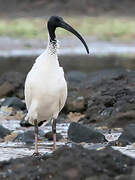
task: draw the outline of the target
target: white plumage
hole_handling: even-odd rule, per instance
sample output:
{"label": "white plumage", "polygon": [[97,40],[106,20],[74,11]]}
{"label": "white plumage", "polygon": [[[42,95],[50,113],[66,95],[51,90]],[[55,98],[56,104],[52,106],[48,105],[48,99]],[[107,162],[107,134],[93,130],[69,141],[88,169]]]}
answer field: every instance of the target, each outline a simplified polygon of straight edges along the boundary
{"label": "white plumage", "polygon": [[25,84],[25,98],[27,109],[28,109],[28,113],[25,119],[29,121],[30,123],[34,125],[34,120],[37,119],[37,122],[44,121],[44,120],[48,121],[53,119],[57,119],[59,113],[63,107],[65,103],[67,96],[67,84],[64,77],[64,72],[62,66],[61,68],[58,61],[57,50],[57,44],[54,48],[53,44],[49,43],[48,44],[47,49],[37,58],[35,63],[30,71],[27,76]]}
{"label": "white plumage", "polygon": [[25,118],[25,120],[34,125],[35,125],[35,152],[34,154],[38,155],[38,144],[37,146],[38,138],[38,124],[42,121],[46,121],[46,123],[51,120],[53,120],[52,124],[53,140],[54,144],[53,145],[53,149],[56,149],[56,120],[60,111],[61,111],[65,103],[67,96],[67,84],[64,77],[64,72],[62,66],[61,68],[58,61],[57,52],[57,44],[55,32],[56,28],[60,27],[65,29],[69,31],[79,38],[85,47],[88,54],[90,52],[86,43],[80,34],[69,25],[60,17],[56,16],[52,16],[48,21],[47,26],[49,34],[49,37],[47,49],[36,59],[36,61],[27,76],[25,84],[25,99],[28,112]]}

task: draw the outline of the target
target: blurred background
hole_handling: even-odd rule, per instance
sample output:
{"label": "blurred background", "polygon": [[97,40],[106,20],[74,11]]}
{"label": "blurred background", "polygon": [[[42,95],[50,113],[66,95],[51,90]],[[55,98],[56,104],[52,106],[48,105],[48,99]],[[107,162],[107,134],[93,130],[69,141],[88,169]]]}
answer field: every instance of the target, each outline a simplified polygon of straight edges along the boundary
{"label": "blurred background", "polygon": [[88,44],[90,51],[90,56],[87,56],[84,48],[78,39],[68,32],[62,29],[58,29],[56,33],[57,35],[57,39],[60,40],[60,50],[59,52],[60,60],[66,71],[71,70],[78,70],[87,72],[96,70],[121,67],[134,70],[135,66],[134,60],[135,48],[135,43],[134,39],[135,35],[135,27],[134,14],[135,2],[132,0],[123,0],[119,1],[109,0],[67,0],[69,1],[61,0],[25,0],[21,1],[17,0],[0,0],[0,68],[0,76],[6,71],[14,70],[27,73],[36,57],[46,48],[47,38],[48,31],[47,33],[46,23],[50,15],[57,15],[61,16],[78,31],[82,34]]}
{"label": "blurred background", "polygon": [[[65,139],[65,141],[60,141],[60,143],[66,142],[68,127],[70,122],[79,122],[87,125],[91,127],[103,127],[102,132],[108,134],[108,127],[125,127],[131,123],[135,123],[135,50],[135,0],[0,0],[0,123],[5,127],[11,130],[14,134],[4,139],[0,135],[0,161],[7,159],[31,154],[31,152],[26,150],[23,143],[29,141],[29,137],[33,137],[33,129],[31,129],[24,140],[21,140],[19,150],[14,148],[20,140],[14,139],[20,136],[20,131],[22,134],[27,130],[20,126],[27,112],[24,99],[24,85],[26,75],[32,66],[35,60],[46,48],[48,37],[47,26],[46,26],[48,18],[53,15],[62,16],[66,22],[76,29],[84,38],[89,46],[90,53],[88,56],[84,47],[80,41],[72,34],[59,27],[56,31],[56,35],[60,45],[59,52],[59,60],[65,72],[65,77],[68,84],[68,96],[66,104],[59,117],[58,129]],[[49,143],[41,134],[43,145],[40,150],[45,151],[44,142]],[[7,145],[1,144],[6,141],[12,149],[6,149]],[[43,127],[45,133],[51,130],[51,126],[48,126],[50,129]],[[121,132],[119,129],[116,140]],[[112,157],[114,157],[113,151],[111,151]],[[47,144],[48,150],[51,146]],[[20,147],[23,148],[20,154]],[[123,165],[120,171],[123,172]],[[33,138],[30,142],[34,143]],[[132,141],[135,142],[135,136]],[[130,129],[133,133],[135,130]],[[63,134],[63,126],[65,128]],[[65,125],[60,125],[65,122]],[[5,158],[4,154],[8,155]],[[96,169],[95,167],[90,169]],[[96,173],[94,172],[94,178]],[[104,172],[106,173],[106,168]]]}

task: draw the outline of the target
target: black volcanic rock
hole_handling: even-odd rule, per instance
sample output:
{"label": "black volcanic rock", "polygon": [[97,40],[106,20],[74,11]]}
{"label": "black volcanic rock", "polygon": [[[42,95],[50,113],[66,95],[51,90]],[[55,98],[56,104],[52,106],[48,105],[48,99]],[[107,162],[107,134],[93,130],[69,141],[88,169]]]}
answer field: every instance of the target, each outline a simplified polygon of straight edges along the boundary
{"label": "black volcanic rock", "polygon": [[19,72],[12,71],[10,72],[5,72],[0,78],[0,98],[8,96],[10,97],[11,96],[16,96],[22,99],[24,98],[24,94],[23,92],[24,86],[25,76]]}
{"label": "black volcanic rock", "polygon": [[135,143],[135,124],[131,124],[129,125],[125,128],[124,129],[124,130],[120,136],[117,141],[119,145],[120,143],[121,146],[125,146],[130,144]]}
{"label": "black volcanic rock", "polygon": [[26,107],[25,103],[20,100],[19,98],[15,97],[8,97],[10,98],[6,98],[2,103],[1,106],[13,107],[14,109],[19,110],[25,110],[26,108]]}
{"label": "black volcanic rock", "polygon": [[[46,138],[50,141],[54,140],[53,139],[53,135],[52,131],[50,131],[45,134],[45,138]],[[56,133],[56,141],[58,141],[62,139],[63,137],[60,133]]]}
{"label": "black volcanic rock", "polygon": [[[75,146],[71,148],[67,147],[68,146],[63,146],[55,151],[52,155],[48,156],[48,155],[41,156],[39,159],[31,157],[27,157],[9,160],[9,161],[0,162],[0,179],[5,180],[5,175],[7,180],[16,180],[14,179],[20,180],[24,179],[27,180],[32,179],[32,180],[36,179],[45,180],[51,179],[56,180],[109,180],[133,180],[135,177],[135,160],[111,148],[107,148],[100,150],[91,150],[85,149],[79,146]],[[11,170],[9,173],[9,168]]]}
{"label": "black volcanic rock", "polygon": [[11,131],[10,130],[6,128],[1,125],[0,126],[0,138],[3,138],[11,133]]}
{"label": "black volcanic rock", "polygon": [[74,142],[81,143],[81,142],[94,143],[100,143],[107,142],[107,140],[106,140],[104,135],[97,131],[91,128],[89,128],[85,126],[78,123],[72,122],[69,127],[68,132],[68,138]]}

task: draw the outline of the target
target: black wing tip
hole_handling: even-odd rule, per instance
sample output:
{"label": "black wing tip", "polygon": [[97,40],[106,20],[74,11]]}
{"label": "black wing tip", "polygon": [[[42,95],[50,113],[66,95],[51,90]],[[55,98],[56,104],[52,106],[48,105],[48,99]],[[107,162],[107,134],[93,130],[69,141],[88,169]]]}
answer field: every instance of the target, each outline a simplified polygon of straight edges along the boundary
{"label": "black wing tip", "polygon": [[[28,127],[35,126],[31,124],[27,121],[24,120],[26,119],[22,119],[20,122],[20,126],[24,127]],[[47,120],[43,121],[42,121],[38,123],[38,126],[40,126]]]}

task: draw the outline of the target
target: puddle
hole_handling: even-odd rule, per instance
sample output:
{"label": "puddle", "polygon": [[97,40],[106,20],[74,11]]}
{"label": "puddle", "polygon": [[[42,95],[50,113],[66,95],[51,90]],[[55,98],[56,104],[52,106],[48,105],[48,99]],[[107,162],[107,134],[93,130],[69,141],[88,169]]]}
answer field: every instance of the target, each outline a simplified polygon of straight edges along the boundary
{"label": "puddle", "polygon": [[[33,154],[34,150],[34,145],[26,145],[25,143],[21,142],[3,142],[1,143],[0,144],[0,161],[18,158],[21,158],[25,156],[30,156]],[[21,133],[28,130],[33,130],[33,127],[27,128],[25,128],[21,127],[19,123],[21,121],[15,120],[3,120],[1,123],[4,127],[10,129],[8,130],[12,130],[15,132]],[[63,142],[57,142],[57,147],[59,147],[65,144],[66,142],[67,134],[68,126],[69,128],[69,123],[60,123],[62,124],[57,124],[57,132],[62,134],[65,139],[65,141]],[[45,140],[44,142],[39,142],[39,151],[41,154],[48,153],[52,153],[53,142]],[[46,133],[52,129],[51,125],[49,126],[43,126],[39,128],[41,130],[45,132],[43,133]],[[34,131],[33,132],[34,134]]]}
{"label": "puddle", "polygon": [[[26,145],[25,143],[21,142],[12,142],[8,141],[10,142],[1,142],[0,145],[0,161],[8,160],[10,159],[21,158],[25,156],[30,156],[33,154],[34,150],[34,145]],[[19,120],[2,120],[1,123],[4,127],[9,129],[15,132],[21,133],[28,130],[33,130],[33,127],[27,128],[21,127],[19,123]],[[68,142],[67,141],[67,132],[69,125],[69,123],[60,123],[62,124],[57,124],[57,132],[62,134],[64,138],[65,139],[57,143],[57,148],[66,144],[71,147],[74,143]],[[39,142],[39,152],[42,154],[48,153],[52,153],[52,151],[53,141],[44,140],[43,142]],[[121,147],[112,147],[116,150],[118,150],[124,154],[125,154],[131,157],[135,158],[135,149],[134,145],[129,145],[131,146]],[[99,143],[95,144],[89,143],[81,143],[81,144],[84,148],[91,149],[100,150],[107,146],[107,143],[102,143],[104,144]],[[104,134],[107,140],[110,141],[112,141],[117,140],[121,133],[119,132],[115,132],[117,133],[108,134]],[[48,126],[40,126],[42,127],[38,128],[46,133],[52,129],[51,125],[46,125]]]}
{"label": "puddle", "polygon": [[17,120],[4,120],[1,124],[6,128],[8,128],[10,130],[16,130],[20,128],[20,124],[18,123],[21,123]]}
{"label": "puddle", "polygon": [[129,145],[125,147],[119,147],[113,146],[113,149],[118,150],[122,153],[133,158],[135,158],[135,145]]}

